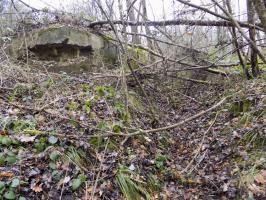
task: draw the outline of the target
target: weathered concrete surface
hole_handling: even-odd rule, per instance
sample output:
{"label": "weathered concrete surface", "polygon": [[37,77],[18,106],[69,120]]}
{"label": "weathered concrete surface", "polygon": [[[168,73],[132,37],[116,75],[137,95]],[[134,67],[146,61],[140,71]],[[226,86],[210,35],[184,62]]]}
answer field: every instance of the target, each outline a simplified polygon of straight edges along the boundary
{"label": "weathered concrete surface", "polygon": [[[10,51],[10,54],[17,58],[23,56],[27,50],[34,53],[39,59],[48,61],[51,60],[57,61],[59,64],[63,62],[62,66],[66,66],[65,64],[69,59],[73,59],[81,57],[87,57],[87,65],[97,65],[100,63],[104,63],[107,65],[115,64],[114,63],[117,59],[117,47],[106,39],[98,35],[87,30],[74,28],[74,27],[63,25],[54,25],[42,29],[38,29],[21,36],[20,36],[13,40]],[[66,67],[67,71],[72,70]],[[77,71],[77,69],[73,69],[73,71]]]}
{"label": "weathered concrete surface", "polygon": [[60,44],[73,45],[81,47],[85,47],[90,46],[94,49],[100,49],[104,47],[104,43],[103,38],[100,37],[94,34],[81,29],[76,29],[72,27],[68,26],[51,26],[53,27],[44,28],[46,29],[37,30],[32,34],[30,39],[29,48],[32,48],[39,45],[56,44]]}

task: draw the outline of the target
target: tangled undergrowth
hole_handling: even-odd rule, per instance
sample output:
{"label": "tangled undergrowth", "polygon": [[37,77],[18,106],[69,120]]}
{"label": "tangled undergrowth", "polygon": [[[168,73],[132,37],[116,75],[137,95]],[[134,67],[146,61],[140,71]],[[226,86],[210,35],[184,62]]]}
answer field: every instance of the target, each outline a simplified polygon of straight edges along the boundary
{"label": "tangled undergrowth", "polygon": [[[49,73],[7,64],[1,67],[0,94],[0,196],[4,199],[149,199],[250,199],[265,198],[266,181],[265,128],[266,83],[265,75],[255,80],[245,81],[238,78],[236,81],[226,79],[217,81],[210,85],[195,85],[191,89],[195,93],[190,96],[185,94],[178,88],[156,83],[142,82],[143,86],[153,104],[156,120],[149,111],[145,97],[141,96],[137,87],[128,88],[128,102],[116,79],[94,75],[76,77],[62,73]],[[172,129],[159,131],[154,134],[140,134],[130,137],[123,136],[137,131],[167,126],[188,118],[213,105],[223,97],[233,95],[227,102],[215,110],[185,124]]]}

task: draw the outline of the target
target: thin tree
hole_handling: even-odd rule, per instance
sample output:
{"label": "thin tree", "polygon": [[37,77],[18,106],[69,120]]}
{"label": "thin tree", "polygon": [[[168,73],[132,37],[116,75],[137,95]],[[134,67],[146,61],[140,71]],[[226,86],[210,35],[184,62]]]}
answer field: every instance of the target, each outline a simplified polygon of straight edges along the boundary
{"label": "thin tree", "polygon": [[[237,50],[237,54],[244,73],[247,79],[250,79],[251,77],[251,75],[250,75],[248,70],[246,66],[246,61],[245,61],[243,56],[242,55],[240,50],[241,46],[239,44],[237,40],[237,36],[236,29],[235,27],[232,27],[230,31],[232,35],[233,41],[233,43],[235,47]],[[226,0],[226,5],[229,13],[232,15],[232,9],[230,0]]]}
{"label": "thin tree", "polygon": [[[135,13],[133,8],[136,1],[128,0],[126,0],[127,10],[127,14],[129,18],[129,20],[135,22],[136,20]],[[136,26],[131,26],[131,31],[134,35],[132,37],[132,43],[137,44],[141,44],[140,37],[138,35],[138,27]]]}
{"label": "thin tree", "polygon": [[[250,47],[250,60],[251,64],[252,74],[255,78],[259,74],[259,70],[257,57],[257,53],[252,46],[251,44]],[[247,0],[247,11],[248,23],[253,24],[255,24],[255,11],[254,6],[252,2],[252,0]],[[249,34],[250,40],[252,40],[255,44],[256,40],[256,30],[253,28],[249,28]]]}
{"label": "thin tree", "polygon": [[263,27],[265,32],[266,32],[266,0],[252,0],[253,3],[256,11],[261,22],[261,26]]}

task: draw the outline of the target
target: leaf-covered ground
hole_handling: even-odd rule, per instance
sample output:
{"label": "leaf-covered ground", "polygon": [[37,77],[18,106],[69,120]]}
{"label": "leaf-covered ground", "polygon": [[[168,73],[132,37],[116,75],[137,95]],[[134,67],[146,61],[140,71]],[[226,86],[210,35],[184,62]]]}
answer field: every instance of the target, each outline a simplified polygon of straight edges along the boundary
{"label": "leaf-covered ground", "polygon": [[[116,79],[100,77],[96,75],[74,77],[66,74],[45,73],[6,64],[1,68],[0,77],[0,197],[5,199],[120,199],[261,199],[266,198],[266,155],[265,151],[266,117],[265,109],[266,101],[266,83],[265,75],[255,80],[245,81],[238,78],[213,81],[211,85],[197,84],[191,86],[189,94],[184,94],[180,89],[156,83],[142,82],[142,86],[147,93],[145,98],[137,86],[129,87],[127,96]],[[123,136],[138,131],[167,126],[183,120],[209,108],[224,97],[232,95],[224,104],[215,110],[174,129],[129,137]],[[151,104],[154,112],[149,112]]]}

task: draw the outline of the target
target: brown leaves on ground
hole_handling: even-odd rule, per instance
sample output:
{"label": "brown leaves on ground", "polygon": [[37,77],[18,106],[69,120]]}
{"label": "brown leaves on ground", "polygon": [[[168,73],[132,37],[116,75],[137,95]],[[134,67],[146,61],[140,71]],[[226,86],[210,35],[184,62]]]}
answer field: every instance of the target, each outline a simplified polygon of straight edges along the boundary
{"label": "brown leaves on ground", "polygon": [[12,172],[8,171],[2,171],[4,172],[0,172],[0,180],[7,179],[11,179],[16,175]]}
{"label": "brown leaves on ground", "polygon": [[255,179],[257,183],[264,185],[266,185],[266,170],[262,170],[260,173],[255,176]]}
{"label": "brown leaves on ground", "polygon": [[42,186],[42,184],[36,185],[38,184],[34,185],[36,184],[32,185],[31,184],[31,188],[34,192],[38,193],[43,191]]}
{"label": "brown leaves on ground", "polygon": [[20,135],[16,135],[15,137],[18,141],[27,143],[30,142],[34,142],[34,140],[35,140],[37,136],[33,136],[22,134]]}
{"label": "brown leaves on ground", "polygon": [[266,198],[266,170],[261,170],[254,178],[254,183],[249,184],[248,187],[249,191],[253,193],[254,196],[262,197]]}

